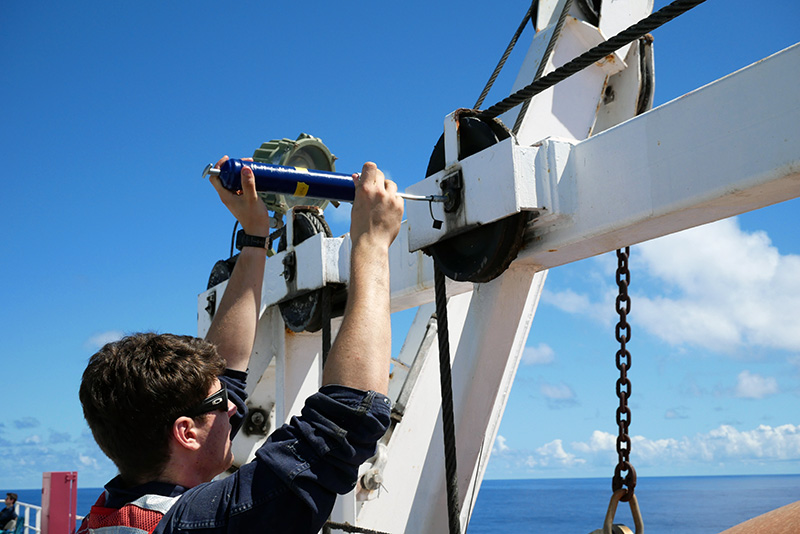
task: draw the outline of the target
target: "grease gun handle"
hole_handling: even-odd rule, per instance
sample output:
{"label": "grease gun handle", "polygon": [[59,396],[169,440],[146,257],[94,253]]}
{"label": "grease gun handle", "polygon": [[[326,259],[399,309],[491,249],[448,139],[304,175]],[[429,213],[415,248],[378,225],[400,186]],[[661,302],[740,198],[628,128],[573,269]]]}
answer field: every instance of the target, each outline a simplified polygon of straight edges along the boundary
{"label": "grease gun handle", "polygon": [[218,176],[223,186],[227,189],[233,191],[241,190],[241,174],[243,167],[247,166],[253,171],[255,178],[257,191],[290,195],[298,197],[307,197],[350,202],[354,199],[355,190],[351,175],[340,173],[268,164],[237,159],[228,159],[217,170],[210,164],[205,168],[203,176],[214,175]]}
{"label": "grease gun handle", "polygon": [[[241,171],[244,166],[251,168],[255,177],[257,191],[282,194],[298,197],[307,197],[338,201],[353,202],[355,194],[355,188],[351,174],[269,164],[238,159],[228,159],[217,169],[210,163],[204,168],[203,177],[211,175],[218,176],[223,186],[227,189],[233,191],[241,190]],[[410,200],[423,200],[431,202],[443,202],[446,197],[439,195],[415,195],[398,192],[398,196]]]}

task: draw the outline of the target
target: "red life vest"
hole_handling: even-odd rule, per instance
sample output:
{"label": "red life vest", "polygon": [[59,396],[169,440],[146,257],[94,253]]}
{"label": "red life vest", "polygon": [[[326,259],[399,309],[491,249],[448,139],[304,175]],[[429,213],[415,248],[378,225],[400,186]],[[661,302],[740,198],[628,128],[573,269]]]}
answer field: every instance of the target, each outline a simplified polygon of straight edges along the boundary
{"label": "red life vest", "polygon": [[92,507],[88,516],[86,516],[76,534],[102,534],[107,531],[122,534],[152,534],[159,522],[179,497],[169,497],[147,494],[117,509],[113,508],[104,508],[107,494],[103,493]]}

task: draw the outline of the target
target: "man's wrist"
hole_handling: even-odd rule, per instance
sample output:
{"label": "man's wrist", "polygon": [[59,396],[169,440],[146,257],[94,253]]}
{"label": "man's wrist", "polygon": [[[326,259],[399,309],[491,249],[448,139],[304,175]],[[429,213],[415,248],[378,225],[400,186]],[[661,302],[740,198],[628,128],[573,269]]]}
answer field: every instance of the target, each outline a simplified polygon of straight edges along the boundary
{"label": "man's wrist", "polygon": [[388,254],[391,245],[391,241],[383,238],[373,236],[365,233],[351,240],[352,249],[362,251],[367,254]]}
{"label": "man's wrist", "polygon": [[263,249],[267,249],[269,240],[268,236],[263,236],[250,234],[242,229],[237,233],[236,238],[235,245],[238,250],[241,250],[246,247],[251,247]]}

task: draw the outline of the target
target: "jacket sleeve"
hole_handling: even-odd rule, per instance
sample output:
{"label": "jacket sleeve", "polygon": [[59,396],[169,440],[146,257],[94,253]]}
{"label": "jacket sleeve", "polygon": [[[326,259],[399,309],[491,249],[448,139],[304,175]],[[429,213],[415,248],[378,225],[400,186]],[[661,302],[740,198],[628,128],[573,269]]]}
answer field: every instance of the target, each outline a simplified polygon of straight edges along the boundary
{"label": "jacket sleeve", "polygon": [[230,419],[231,429],[231,439],[234,438],[240,429],[247,415],[248,411],[246,404],[247,395],[245,390],[246,386],[247,372],[230,369],[226,369],[223,375],[219,377],[220,381],[225,382],[229,395],[229,399],[237,406],[237,411]]}
{"label": "jacket sleeve", "polygon": [[327,386],[307,400],[300,417],[296,417],[272,434],[267,443],[257,452],[257,456],[277,474],[281,481],[302,497],[312,494],[318,485],[330,492],[343,494],[355,488],[358,466],[375,454],[376,443],[385,433],[390,421],[390,402],[388,398],[372,391],[366,393],[338,386]]}
{"label": "jacket sleeve", "polygon": [[186,492],[164,519],[164,532],[275,532],[316,534],[332,510],[337,493],[347,493],[355,487],[359,465],[375,454],[376,443],[384,434],[390,422],[391,403],[387,397],[372,391],[365,392],[341,386],[327,386],[307,399],[300,415],[275,431],[256,453],[255,459],[227,478],[196,487]]}

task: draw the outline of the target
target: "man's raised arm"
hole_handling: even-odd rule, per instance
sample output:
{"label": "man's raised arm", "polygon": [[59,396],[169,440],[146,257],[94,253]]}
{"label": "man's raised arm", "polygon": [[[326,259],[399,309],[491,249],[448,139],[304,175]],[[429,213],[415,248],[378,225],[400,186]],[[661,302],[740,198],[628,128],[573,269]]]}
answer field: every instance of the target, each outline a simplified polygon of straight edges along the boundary
{"label": "man's raised arm", "polygon": [[[261,293],[266,255],[266,248],[252,247],[243,247],[205,339],[217,347],[218,353],[226,360],[228,369],[246,371],[254,342],[261,299]],[[248,167],[244,167],[242,174],[242,190],[240,195],[224,189],[218,177],[211,176],[211,182],[217,191],[221,200],[239,222],[246,234],[262,237],[268,236],[269,224],[269,217],[267,209],[256,193],[254,175]],[[229,157],[225,156],[216,163],[215,168],[219,168]]]}
{"label": "man's raised arm", "polygon": [[389,367],[391,354],[390,291],[388,250],[399,231],[403,210],[403,199],[397,196],[397,185],[386,178],[374,163],[365,163],[360,176],[354,175],[356,191],[351,217],[351,268],[347,302],[343,321],[327,360],[323,375],[323,385],[337,384],[364,390],[372,390],[384,394],[388,392]]}

